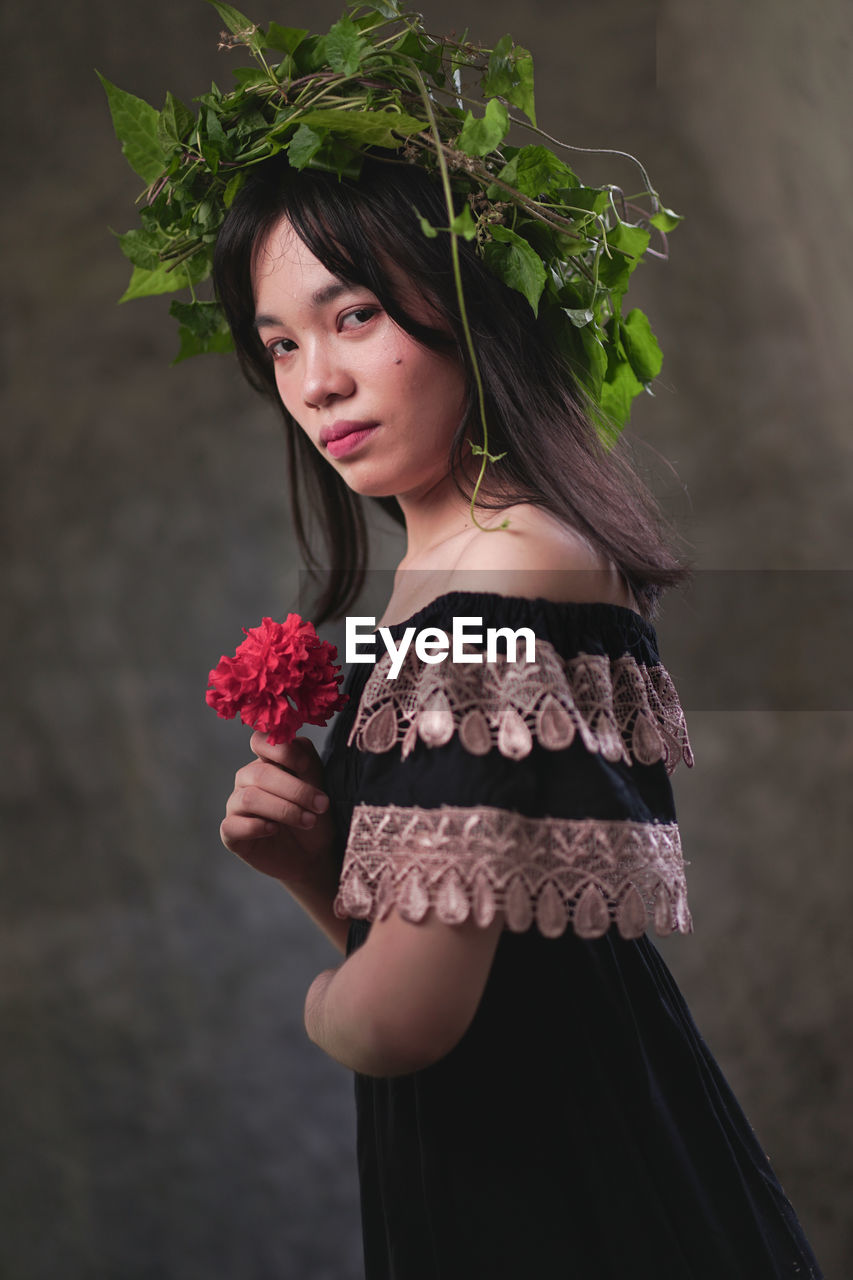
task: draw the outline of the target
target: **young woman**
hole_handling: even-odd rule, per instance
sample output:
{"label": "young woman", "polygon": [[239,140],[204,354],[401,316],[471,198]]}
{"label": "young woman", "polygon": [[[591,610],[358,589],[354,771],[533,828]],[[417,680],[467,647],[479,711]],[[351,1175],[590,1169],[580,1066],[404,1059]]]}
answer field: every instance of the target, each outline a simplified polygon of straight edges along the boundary
{"label": "young woman", "polygon": [[283,407],[296,532],[307,557],[304,500],[321,515],[332,574],[312,620],[344,614],[361,587],[366,549],[361,499],[370,497],[405,525],[407,545],[381,624],[398,644],[410,627],[441,639],[462,616],[536,635],[536,660],[528,663],[505,644],[491,660],[424,662],[409,650],[397,680],[388,680],[388,662],[353,667],[323,761],[305,737],[275,748],[253,734],[253,759],[238,772],[221,829],[225,845],[257,869],[281,881],[346,958],[313,981],[304,1006],[307,1034],[321,1049],[354,1071],[367,1280],[490,1276],[750,1280],[821,1275],[798,1221],[647,932],[647,918],[662,933],[691,928],[669,775],[679,758],[692,763],[679,701],[659,658],[652,618],[659,593],[686,578],[648,495],[617,453],[604,451],[561,353],[524,298],[506,287],[463,245],[463,278],[486,395],[492,463],[472,522],[469,504],[477,471],[475,397],[444,240],[423,236],[418,217],[442,224],[441,194],[423,169],[376,160],[354,182],[270,162],[250,178],[229,213],[217,246],[216,281],[248,379]]}

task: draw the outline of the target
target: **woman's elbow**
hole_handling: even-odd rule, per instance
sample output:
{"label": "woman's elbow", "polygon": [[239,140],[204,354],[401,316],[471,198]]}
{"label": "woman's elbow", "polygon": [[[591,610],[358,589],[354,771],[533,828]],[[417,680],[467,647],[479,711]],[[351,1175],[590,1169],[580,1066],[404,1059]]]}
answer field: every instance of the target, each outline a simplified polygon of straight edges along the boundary
{"label": "woman's elbow", "polygon": [[380,1077],[390,1077],[407,1075],[434,1065],[454,1049],[467,1030],[470,1020],[435,1023],[428,1019],[420,1020],[409,1016],[401,1019],[378,1017],[373,1024],[366,1070],[360,1073]]}

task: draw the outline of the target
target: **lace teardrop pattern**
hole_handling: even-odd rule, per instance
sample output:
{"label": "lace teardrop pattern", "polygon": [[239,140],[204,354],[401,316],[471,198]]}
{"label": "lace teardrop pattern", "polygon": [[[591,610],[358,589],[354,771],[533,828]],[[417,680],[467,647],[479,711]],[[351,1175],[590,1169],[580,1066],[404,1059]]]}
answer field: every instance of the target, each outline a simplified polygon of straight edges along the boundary
{"label": "lace teardrop pattern", "polygon": [[498,910],[504,912],[506,928],[520,933],[535,925],[545,937],[557,938],[570,926],[579,937],[589,940],[603,936],[613,925],[626,940],[640,937],[652,923],[658,935],[692,932],[678,825],[623,820],[532,818],[492,806],[424,808],[362,805],[355,806],[334,911],[339,918],[383,919],[394,907],[413,924],[423,920],[431,908],[443,923],[458,924],[472,917],[482,928],[490,924]]}
{"label": "lace teardrop pattern", "polygon": [[662,761],[670,775],[680,761],[694,765],[685,719],[673,682],[663,665],[645,666],[628,653],[614,660],[605,655],[582,654],[564,661],[548,641],[536,639],[536,661],[510,661],[503,655],[481,663],[423,663],[410,647],[396,680],[387,678],[392,659],[387,653],[376,663],[365,684],[348,741],[364,752],[383,753],[402,742],[402,758],[408,757],[419,739],[431,748],[444,745],[456,734],[463,748],[472,755],[483,755],[495,747],[504,757],[517,760],[529,755],[535,742],[552,751],[567,748],[578,735],[587,750],[613,762],[652,764]]}

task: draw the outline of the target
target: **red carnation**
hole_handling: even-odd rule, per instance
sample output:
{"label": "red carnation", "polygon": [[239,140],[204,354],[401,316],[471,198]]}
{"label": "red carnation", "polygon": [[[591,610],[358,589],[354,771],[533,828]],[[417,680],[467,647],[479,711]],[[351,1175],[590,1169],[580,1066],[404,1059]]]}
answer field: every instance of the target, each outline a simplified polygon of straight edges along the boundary
{"label": "red carnation", "polygon": [[337,655],[337,646],[320,641],[312,624],[291,613],[282,624],[266,617],[260,626],[249,630],[242,628],[246,637],[232,657],[224,656],[210,673],[206,701],[222,718],[231,719],[239,713],[242,723],[268,734],[267,741],[272,745],[291,742],[304,723],[324,726],[331,715],[346,704],[348,697],[337,692],[343,676],[333,662]]}

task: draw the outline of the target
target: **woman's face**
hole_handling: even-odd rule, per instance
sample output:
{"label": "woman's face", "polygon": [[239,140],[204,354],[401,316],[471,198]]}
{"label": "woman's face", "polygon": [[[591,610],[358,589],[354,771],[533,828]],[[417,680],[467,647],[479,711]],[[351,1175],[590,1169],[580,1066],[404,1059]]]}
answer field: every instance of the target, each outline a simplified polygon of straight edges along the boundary
{"label": "woman's face", "polygon": [[[258,333],[274,364],[277,389],[284,406],[351,489],[367,496],[421,496],[446,477],[451,440],[465,411],[466,393],[464,372],[457,359],[424,348],[394,323],[368,288],[347,284],[329,272],[296,235],[287,221],[283,219],[262,243],[255,259],[254,284]],[[427,306],[406,300],[407,307],[416,318],[431,323]]]}

